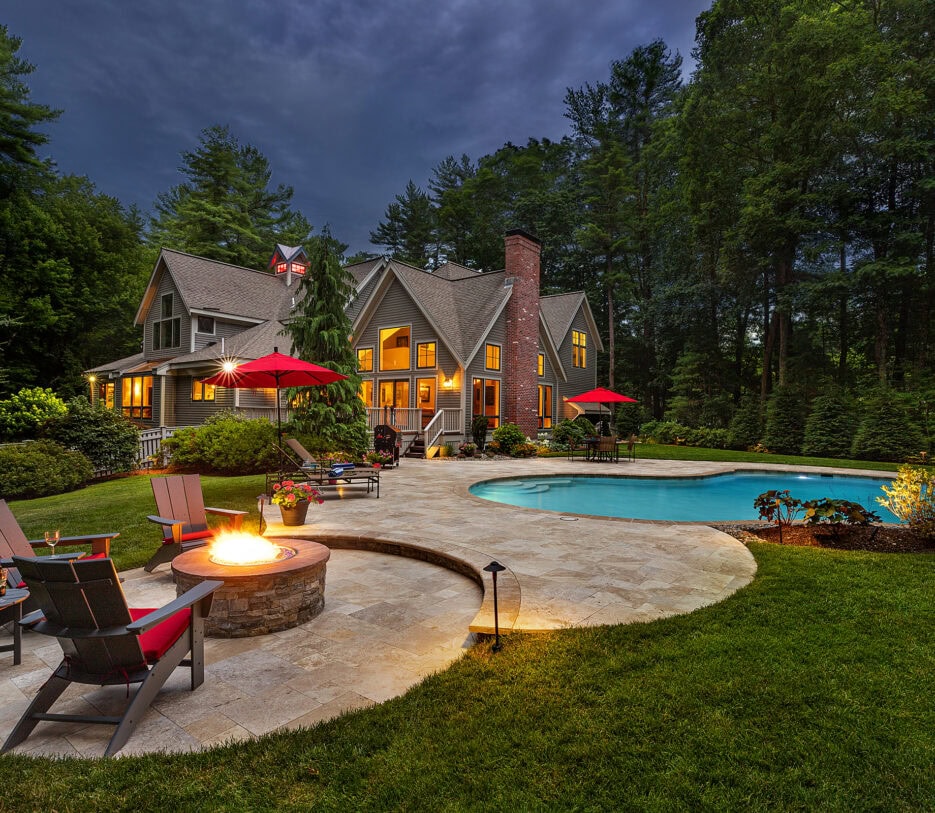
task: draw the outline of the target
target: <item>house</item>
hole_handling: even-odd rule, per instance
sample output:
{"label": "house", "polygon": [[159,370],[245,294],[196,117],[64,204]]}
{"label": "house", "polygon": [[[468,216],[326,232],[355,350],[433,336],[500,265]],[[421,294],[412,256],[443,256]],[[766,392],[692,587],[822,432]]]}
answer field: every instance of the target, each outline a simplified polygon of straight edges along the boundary
{"label": "house", "polygon": [[[469,437],[472,417],[484,413],[492,429],[504,422],[517,423],[530,438],[565,417],[573,417],[582,410],[564,399],[596,386],[596,353],[603,349],[587,299],[582,292],[545,296],[539,294],[539,242],[519,229],[505,235],[506,261],[504,271],[482,273],[450,262],[431,272],[385,257],[347,266],[356,290],[347,307],[370,425],[393,422],[409,443],[419,436],[428,446]],[[275,411],[275,391],[229,389],[202,384],[202,379],[217,372],[222,361],[244,362],[279,349],[288,353],[292,344],[284,331],[300,295],[299,281],[308,271],[308,260],[302,248],[277,245],[267,270],[255,271],[163,248],[154,268],[134,322],[143,329],[142,352],[87,371],[94,400],[119,411],[143,427],[196,425],[221,409],[236,409],[254,417],[271,417]]]}

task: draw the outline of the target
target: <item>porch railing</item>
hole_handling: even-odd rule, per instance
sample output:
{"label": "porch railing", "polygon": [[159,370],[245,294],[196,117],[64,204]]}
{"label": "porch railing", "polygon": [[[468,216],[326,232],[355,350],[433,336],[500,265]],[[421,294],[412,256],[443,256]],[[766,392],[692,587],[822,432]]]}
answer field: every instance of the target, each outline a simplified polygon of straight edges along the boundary
{"label": "porch railing", "polygon": [[404,432],[418,432],[422,430],[422,409],[413,408],[367,407],[368,428],[372,430],[378,425],[384,424],[394,426]]}

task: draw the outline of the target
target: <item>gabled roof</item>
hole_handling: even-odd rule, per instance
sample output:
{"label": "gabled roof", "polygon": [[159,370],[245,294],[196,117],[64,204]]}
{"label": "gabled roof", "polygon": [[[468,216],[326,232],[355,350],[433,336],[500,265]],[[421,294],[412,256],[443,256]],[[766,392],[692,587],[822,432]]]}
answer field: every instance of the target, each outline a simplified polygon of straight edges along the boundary
{"label": "gabled roof", "polygon": [[596,349],[599,353],[604,349],[600,338],[600,334],[585,294],[581,292],[544,296],[540,298],[540,313],[548,329],[549,334],[555,347],[560,347],[568,332],[574,319],[580,308],[584,307],[584,313],[588,328],[596,343]]}
{"label": "gabled roof", "polygon": [[387,262],[382,278],[359,314],[354,326],[355,334],[368,322],[394,280],[399,282],[435,330],[441,340],[462,366],[466,366],[510,297],[511,289],[504,286],[504,272],[481,274],[467,269],[471,277],[457,276],[454,280],[425,271],[396,260]]}
{"label": "gabled roof", "polygon": [[162,249],[136,316],[135,323],[141,326],[155,297],[161,274],[169,273],[177,288],[188,312],[201,311],[252,321],[275,319],[288,316],[293,296],[297,296],[298,284],[287,287],[283,279],[264,271],[258,271],[212,260],[169,249]]}
{"label": "gabled roof", "polygon": [[299,256],[307,258],[305,251],[303,246],[286,246],[282,244],[277,244],[276,251],[273,256],[273,260],[271,260],[271,264],[278,255],[283,261],[289,261]]}
{"label": "gabled roof", "polygon": [[275,319],[250,328],[224,340],[223,344],[219,341],[192,353],[177,356],[163,363],[165,369],[178,369],[186,367],[204,367],[207,362],[217,361],[221,359],[242,361],[256,359],[273,352],[277,346],[282,353],[288,353],[292,345],[291,337],[283,334],[284,328],[283,324]]}

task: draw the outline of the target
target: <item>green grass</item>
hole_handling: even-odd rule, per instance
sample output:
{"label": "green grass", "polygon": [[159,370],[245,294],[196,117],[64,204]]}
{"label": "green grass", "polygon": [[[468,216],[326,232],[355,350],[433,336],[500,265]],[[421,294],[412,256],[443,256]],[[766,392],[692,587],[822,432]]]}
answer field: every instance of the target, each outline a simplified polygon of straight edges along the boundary
{"label": "green grass", "polygon": [[[680,617],[644,624],[567,631],[544,636],[508,638],[501,654],[479,644],[457,663],[392,701],[303,731],[270,736],[201,753],[121,758],[107,761],[35,759],[16,755],[0,756],[0,810],[460,810],[464,809],[701,810],[923,810],[935,808],[935,714],[931,688],[935,665],[935,556],[866,554],[754,544],[759,570],[753,583],[722,603]],[[33,536],[53,524],[70,533],[116,527],[123,532],[114,553],[127,566],[146,560],[159,535],[144,518],[153,509],[147,476],[104,483],[74,494],[16,503],[13,511]],[[263,486],[259,477],[203,478],[208,505],[249,507]]]}

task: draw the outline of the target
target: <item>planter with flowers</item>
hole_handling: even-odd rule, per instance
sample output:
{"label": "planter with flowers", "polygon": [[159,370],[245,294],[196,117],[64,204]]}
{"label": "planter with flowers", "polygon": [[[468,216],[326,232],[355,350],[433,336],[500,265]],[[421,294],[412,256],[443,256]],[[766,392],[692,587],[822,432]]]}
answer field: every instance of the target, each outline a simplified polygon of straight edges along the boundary
{"label": "planter with flowers", "polygon": [[311,502],[323,503],[321,492],[307,483],[297,483],[291,480],[286,480],[273,485],[272,503],[279,506],[284,526],[298,526],[306,524],[307,511]]}
{"label": "planter with flowers", "polygon": [[472,442],[464,442],[459,445],[459,452],[461,456],[468,458],[474,457],[478,448],[476,444]]}

